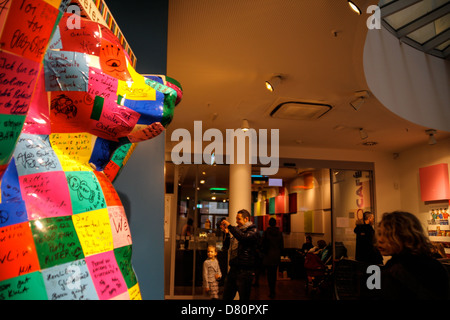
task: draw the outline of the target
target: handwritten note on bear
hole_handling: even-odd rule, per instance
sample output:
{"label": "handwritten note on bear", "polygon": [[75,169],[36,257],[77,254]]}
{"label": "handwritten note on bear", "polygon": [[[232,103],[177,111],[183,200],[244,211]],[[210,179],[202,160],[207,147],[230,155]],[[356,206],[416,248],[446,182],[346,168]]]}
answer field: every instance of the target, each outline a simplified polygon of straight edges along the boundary
{"label": "handwritten note on bear", "polygon": [[19,138],[14,155],[19,176],[20,176],[51,171],[61,171],[62,168],[56,155],[51,146],[47,135],[38,136],[38,135],[22,134]]}
{"label": "handwritten note on bear", "polygon": [[45,56],[44,63],[45,68],[46,90],[49,91],[87,91],[88,76],[89,70],[86,53],[62,51],[48,51]]}
{"label": "handwritten note on bear", "polygon": [[47,291],[49,301],[50,300],[97,300],[98,298],[96,291],[88,270],[85,260],[81,259],[76,261],[60,265],[43,270],[42,273]]}
{"label": "handwritten note on bear", "polygon": [[2,49],[15,53],[19,55],[37,62],[41,62],[51,35],[52,30],[59,11],[53,6],[44,1],[24,0],[19,1],[12,1],[9,12],[0,42],[4,43]]}
{"label": "handwritten note on bear", "polygon": [[83,252],[74,227],[71,216],[65,216],[63,217],[50,218],[37,220],[30,222],[40,263],[42,269],[51,267],[60,264],[77,260],[84,257]]}
{"label": "handwritten note on bear", "polygon": [[91,110],[93,105],[94,98],[86,92],[76,91],[69,92],[50,92],[50,119],[52,131],[60,133],[69,133],[84,132],[86,131],[85,127],[89,120]]}
{"label": "handwritten note on bear", "polygon": [[84,171],[93,169],[89,166],[89,162],[92,146],[92,135],[87,133],[58,133],[50,135],[50,142],[59,160],[64,171]]}
{"label": "handwritten note on bear", "polygon": [[107,206],[120,206],[123,204],[122,203],[118,194],[110,180],[103,173],[98,171],[93,171],[96,176],[101,186]]}
{"label": "handwritten note on bear", "polygon": [[132,249],[131,245],[130,245],[119,248],[116,248],[114,251],[116,259],[126,283],[128,288],[132,288],[133,286],[137,284],[137,278],[135,274],[134,270],[131,264]]}
{"label": "handwritten note on bear", "polygon": [[36,83],[35,81],[39,71],[39,63],[30,60],[15,56],[6,52],[0,51],[0,113],[7,114],[16,114],[25,115],[28,111],[29,106]]}
{"label": "handwritten note on bear", "polygon": [[102,72],[102,70],[96,68],[90,67],[89,72],[88,93],[94,96],[98,96],[102,97],[106,99],[110,99],[117,100],[117,91],[118,81],[117,79]]}
{"label": "handwritten note on bear", "polygon": [[4,281],[0,281],[0,300],[10,299],[13,300],[47,300],[47,295],[43,281],[42,276],[40,272],[33,272],[18,277],[9,279]]}
{"label": "handwritten note on bear", "polygon": [[97,110],[98,116],[95,120],[91,115],[90,131],[94,133],[98,136],[110,140],[118,141],[119,138],[127,136],[133,129],[140,117],[140,114],[126,107],[118,105],[115,102],[98,97],[95,98],[93,111]]}
{"label": "handwritten note on bear", "polygon": [[96,254],[101,252],[113,250],[113,241],[107,208],[101,210],[84,213],[76,214],[72,216],[74,225],[81,243],[85,256]]}
{"label": "handwritten note on bear", "polygon": [[114,247],[120,247],[132,244],[132,240],[128,223],[125,212],[122,206],[115,206],[113,207],[108,207],[108,211],[111,223],[111,227],[114,243]]}
{"label": "handwritten note on bear", "polygon": [[15,277],[31,272],[39,270],[39,264],[34,243],[32,233],[27,221],[23,223],[17,224],[0,228],[0,281],[8,278]]}
{"label": "handwritten note on bear", "polygon": [[0,165],[7,164],[12,155],[14,151],[14,146],[20,134],[25,118],[25,116],[17,115],[12,115],[2,114],[0,120]]}
{"label": "handwritten note on bear", "polygon": [[110,299],[127,291],[127,287],[120,270],[115,259],[114,252],[111,251],[91,256],[85,258],[95,286],[100,299]]}
{"label": "handwritten note on bear", "polygon": [[27,212],[29,220],[52,217],[70,215],[72,214],[72,210],[69,192],[64,172],[60,171],[61,172],[50,172],[34,174],[19,177],[23,199],[26,203]]}
{"label": "handwritten note on bear", "polygon": [[72,172],[66,172],[67,182],[69,186],[70,193],[73,211],[74,214],[97,210],[106,208],[106,202],[100,185],[94,173],[85,171],[74,171]]}
{"label": "handwritten note on bear", "polygon": [[68,30],[67,26],[70,25],[70,16],[63,16],[59,24],[61,26],[63,26],[61,32],[60,31],[62,43],[64,44],[64,49],[68,51],[86,52],[88,54],[98,56],[100,51],[100,47],[101,35],[99,25],[95,24],[80,24],[80,26],[72,29],[68,32],[66,31]]}

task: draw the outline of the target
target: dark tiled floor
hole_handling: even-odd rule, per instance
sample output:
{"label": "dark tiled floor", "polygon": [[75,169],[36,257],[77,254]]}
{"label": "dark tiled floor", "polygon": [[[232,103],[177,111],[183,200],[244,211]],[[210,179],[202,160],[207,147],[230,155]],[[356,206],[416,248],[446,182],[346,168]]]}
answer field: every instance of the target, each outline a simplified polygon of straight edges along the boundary
{"label": "dark tiled floor", "polygon": [[[333,299],[331,287],[333,286],[325,284],[321,285],[320,290],[307,290],[305,285],[307,280],[299,279],[292,279],[290,280],[277,280],[276,285],[276,295],[274,300],[329,300]],[[251,299],[254,300],[269,300],[269,290],[265,273],[259,276],[259,286],[252,286]]]}

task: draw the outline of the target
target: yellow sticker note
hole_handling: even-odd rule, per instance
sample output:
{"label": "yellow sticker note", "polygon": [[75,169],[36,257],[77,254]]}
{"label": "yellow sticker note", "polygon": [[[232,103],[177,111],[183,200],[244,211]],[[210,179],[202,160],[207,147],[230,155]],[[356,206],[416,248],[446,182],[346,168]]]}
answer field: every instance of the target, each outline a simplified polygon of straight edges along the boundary
{"label": "yellow sticker note", "polygon": [[87,256],[109,251],[113,250],[113,239],[108,212],[107,208],[99,210],[72,215],[73,222],[81,244],[85,256]]}
{"label": "yellow sticker note", "polygon": [[52,146],[60,161],[62,167],[64,171],[92,171],[89,161],[91,156],[92,150],[94,144],[92,140],[94,139],[92,135],[88,133],[57,133],[50,135],[50,141]]}
{"label": "yellow sticker note", "polygon": [[142,298],[140,290],[139,283],[136,283],[134,286],[128,289],[129,294],[130,298],[130,300],[142,300]]}
{"label": "yellow sticker note", "polygon": [[153,101],[156,100],[156,90],[151,87],[145,83],[145,78],[132,69],[129,65],[128,70],[134,80],[132,82],[128,81],[119,80],[118,83],[117,94],[127,99],[132,100],[149,100]]}

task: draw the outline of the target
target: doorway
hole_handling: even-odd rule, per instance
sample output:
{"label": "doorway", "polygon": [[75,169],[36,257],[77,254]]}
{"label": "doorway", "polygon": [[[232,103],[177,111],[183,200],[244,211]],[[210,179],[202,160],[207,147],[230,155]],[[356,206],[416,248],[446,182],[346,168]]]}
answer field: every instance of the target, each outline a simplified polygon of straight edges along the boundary
{"label": "doorway", "polygon": [[166,162],[166,200],[170,205],[170,209],[166,208],[166,213],[168,224],[165,251],[165,263],[166,267],[165,280],[165,299],[204,299],[202,271],[203,263],[207,257],[206,253],[208,245],[214,245],[218,250],[218,259],[222,272],[226,274],[227,258],[227,253],[221,251],[224,236],[218,225],[222,218],[228,218],[228,185],[229,167],[225,165],[187,164],[175,165],[170,162]]}
{"label": "doorway", "polygon": [[372,212],[375,216],[373,184],[373,172],[370,170],[345,170],[331,169],[332,191],[333,232],[334,252],[335,260],[345,255],[350,259],[355,259],[356,241],[356,235],[353,231],[357,223],[361,222],[365,211]]}

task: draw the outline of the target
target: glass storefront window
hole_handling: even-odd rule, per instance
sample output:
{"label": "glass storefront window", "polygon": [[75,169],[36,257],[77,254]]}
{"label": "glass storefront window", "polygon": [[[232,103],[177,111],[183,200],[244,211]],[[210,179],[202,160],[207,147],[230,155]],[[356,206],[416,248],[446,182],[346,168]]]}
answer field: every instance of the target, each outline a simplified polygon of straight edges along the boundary
{"label": "glass storefront window", "polygon": [[196,164],[186,165],[177,165],[167,162],[165,167],[172,167],[166,171],[166,188],[173,185],[173,190],[165,190],[167,195],[171,191],[174,196],[173,204],[175,208],[171,210],[170,219],[174,225],[171,233],[166,242],[166,280],[165,293],[166,297],[179,299],[200,297],[204,294],[202,286],[202,270],[203,262],[207,259],[206,252],[208,245],[215,245],[218,250],[218,259],[222,269],[226,272],[227,258],[227,252],[222,252],[223,240],[223,234],[217,226],[221,219],[228,217],[228,166],[214,165],[200,165]]}

